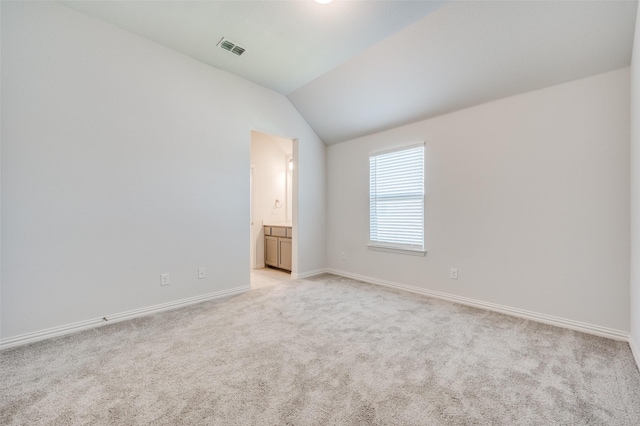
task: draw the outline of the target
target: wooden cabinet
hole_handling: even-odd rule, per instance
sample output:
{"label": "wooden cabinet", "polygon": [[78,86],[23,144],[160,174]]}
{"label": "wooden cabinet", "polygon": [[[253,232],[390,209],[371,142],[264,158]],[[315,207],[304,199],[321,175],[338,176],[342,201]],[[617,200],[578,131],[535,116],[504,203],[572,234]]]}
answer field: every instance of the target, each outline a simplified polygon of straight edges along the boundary
{"label": "wooden cabinet", "polygon": [[264,226],[264,230],[265,238],[264,242],[265,264],[269,266],[291,271],[292,265],[292,231],[290,227]]}
{"label": "wooden cabinet", "polygon": [[271,266],[278,267],[278,238],[270,236],[265,236],[265,264]]}
{"label": "wooden cabinet", "polygon": [[278,245],[279,261],[278,266],[279,268],[291,271],[292,265],[292,242],[291,238],[278,238]]}

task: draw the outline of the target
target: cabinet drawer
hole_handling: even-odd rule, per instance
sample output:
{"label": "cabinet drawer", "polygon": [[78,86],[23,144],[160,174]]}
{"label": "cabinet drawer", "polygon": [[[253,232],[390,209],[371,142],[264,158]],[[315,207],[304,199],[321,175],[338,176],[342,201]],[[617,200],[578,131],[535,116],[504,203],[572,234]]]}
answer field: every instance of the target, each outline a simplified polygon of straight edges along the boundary
{"label": "cabinet drawer", "polygon": [[288,228],[278,227],[272,227],[271,230],[271,234],[269,235],[280,237],[285,237],[287,236],[286,229]]}
{"label": "cabinet drawer", "polygon": [[264,234],[265,236],[269,236],[273,235],[271,233],[271,227],[265,226],[264,229]]}
{"label": "cabinet drawer", "polygon": [[286,237],[288,238],[292,238],[292,228],[286,228]]}

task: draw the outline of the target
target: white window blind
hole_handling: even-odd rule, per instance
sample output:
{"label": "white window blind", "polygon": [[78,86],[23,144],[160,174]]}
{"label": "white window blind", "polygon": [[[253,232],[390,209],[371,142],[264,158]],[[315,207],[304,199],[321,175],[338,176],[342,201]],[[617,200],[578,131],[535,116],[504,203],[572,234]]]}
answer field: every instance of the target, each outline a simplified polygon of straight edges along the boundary
{"label": "white window blind", "polygon": [[424,143],[392,151],[383,152],[370,155],[370,246],[387,247],[415,251],[424,251]]}

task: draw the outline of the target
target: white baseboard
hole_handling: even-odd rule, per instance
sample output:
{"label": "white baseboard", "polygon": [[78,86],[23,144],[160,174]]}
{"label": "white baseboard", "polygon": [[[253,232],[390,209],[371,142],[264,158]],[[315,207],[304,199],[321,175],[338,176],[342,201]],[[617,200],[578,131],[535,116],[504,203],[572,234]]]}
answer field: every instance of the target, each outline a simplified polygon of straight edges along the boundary
{"label": "white baseboard", "polygon": [[634,341],[634,338],[632,334],[630,334],[629,341],[630,348],[636,362],[636,364],[639,370],[640,370],[640,347],[637,342]]}
{"label": "white baseboard", "polygon": [[324,273],[329,272],[327,269],[315,269],[317,270],[305,271],[307,272],[296,273],[292,272],[291,275],[292,279],[301,279],[306,278]]}
{"label": "white baseboard", "polygon": [[0,339],[0,350],[23,345],[50,338],[69,334],[96,327],[139,317],[164,311],[178,308],[205,301],[238,294],[251,290],[249,285],[226,290],[220,291],[170,302],[110,315],[103,318],[97,318],[78,322],[20,335],[5,339]]}
{"label": "white baseboard", "polygon": [[[501,313],[555,326],[574,330],[603,337],[630,342],[630,336],[628,332],[613,329],[554,316],[539,313],[506,306],[436,291],[424,289],[410,285],[402,284],[334,269],[327,269],[325,272],[366,282],[420,294],[465,305]],[[638,359],[636,350],[636,359]]]}

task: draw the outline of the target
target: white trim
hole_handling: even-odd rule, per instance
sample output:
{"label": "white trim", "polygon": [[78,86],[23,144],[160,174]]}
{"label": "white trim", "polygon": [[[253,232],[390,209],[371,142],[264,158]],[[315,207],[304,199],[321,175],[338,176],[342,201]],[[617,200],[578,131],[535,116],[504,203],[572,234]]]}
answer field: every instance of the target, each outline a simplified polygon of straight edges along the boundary
{"label": "white trim", "polygon": [[640,346],[637,345],[634,341],[633,335],[631,333],[629,336],[629,345],[637,366],[640,371]]}
{"label": "white trim", "polygon": [[250,286],[243,286],[234,288],[170,302],[110,315],[103,318],[97,318],[51,328],[34,332],[24,334],[9,338],[0,340],[0,350],[23,345],[50,338],[69,334],[96,327],[152,314],[218,298],[239,294],[250,290]]}
{"label": "white trim", "polygon": [[315,269],[317,270],[306,271],[308,272],[296,273],[292,272],[291,275],[292,279],[301,279],[306,278],[324,273],[326,273],[330,271],[326,269]]}
{"label": "white trim", "polygon": [[366,246],[369,250],[385,252],[389,252],[399,254],[404,254],[416,256],[426,256],[427,251],[423,249],[417,249],[396,247],[381,245],[371,243]]}
{"label": "white trim", "polygon": [[366,282],[420,294],[439,299],[505,314],[555,326],[574,330],[590,334],[613,339],[630,342],[630,336],[628,332],[613,329],[563,318],[496,304],[455,295],[421,288],[410,285],[402,284],[329,268],[326,272]]}
{"label": "white trim", "polygon": [[255,164],[251,164],[250,167],[250,248],[251,252],[250,267],[253,269],[258,268],[257,250],[255,238],[255,195],[254,196],[255,188],[255,172],[256,168]]}

